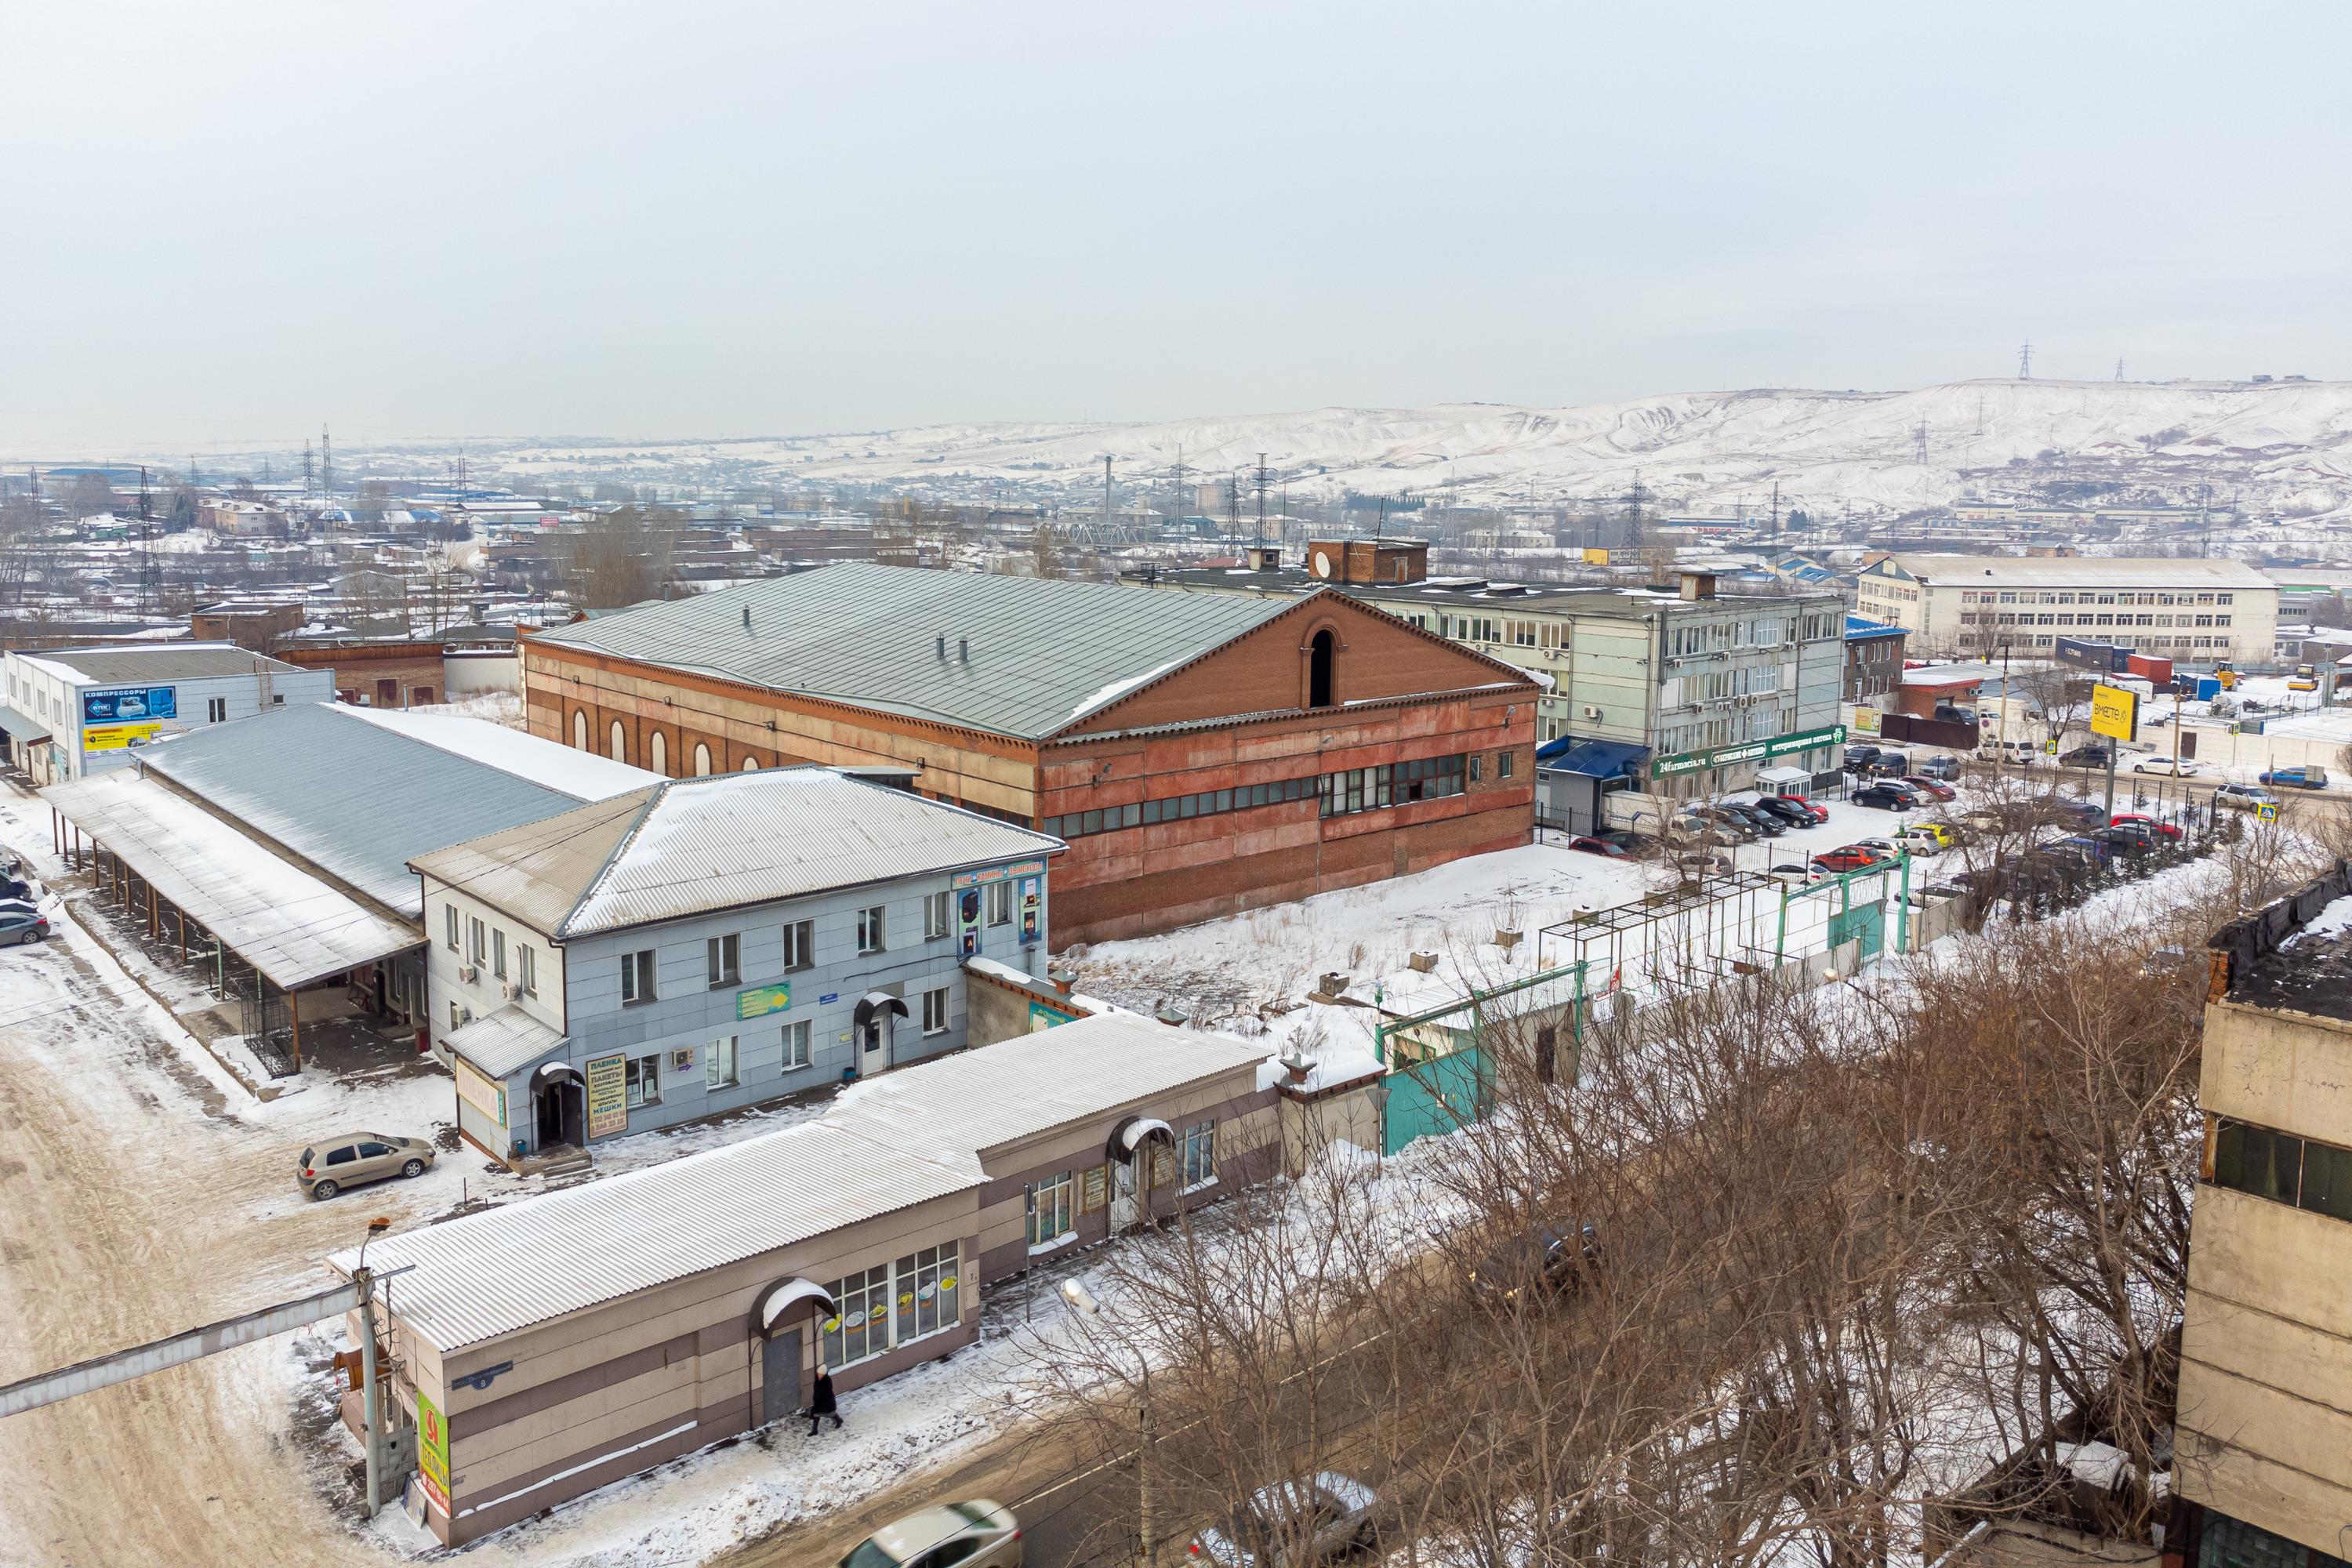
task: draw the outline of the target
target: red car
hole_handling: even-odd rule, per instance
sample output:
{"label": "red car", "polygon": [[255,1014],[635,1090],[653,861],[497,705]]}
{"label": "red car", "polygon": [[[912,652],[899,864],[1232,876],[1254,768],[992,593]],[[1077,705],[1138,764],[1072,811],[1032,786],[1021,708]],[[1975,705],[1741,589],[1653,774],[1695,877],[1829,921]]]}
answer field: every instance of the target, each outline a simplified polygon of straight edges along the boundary
{"label": "red car", "polygon": [[1570,849],[1609,858],[1627,858],[1627,851],[1620,846],[1590,836],[1574,836],[1566,840],[1566,847]]}
{"label": "red car", "polygon": [[1832,872],[1847,872],[1864,869],[1888,858],[1879,852],[1861,846],[1845,846],[1814,856],[1811,864]]}
{"label": "red car", "polygon": [[2111,825],[2138,825],[2170,840],[2182,837],[2182,829],[2176,825],[2162,822],[2146,814],[2133,813],[2117,813],[2111,817]]}
{"label": "red car", "polygon": [[1949,802],[1956,798],[1956,791],[1948,784],[1941,781],[1923,776],[1905,775],[1902,782],[1917,792],[1927,795],[1938,802]]}
{"label": "red car", "polygon": [[1831,817],[1828,808],[1811,801],[1807,797],[1793,795],[1783,795],[1777,797],[1800,807],[1811,816],[1816,826],[1824,823]]}

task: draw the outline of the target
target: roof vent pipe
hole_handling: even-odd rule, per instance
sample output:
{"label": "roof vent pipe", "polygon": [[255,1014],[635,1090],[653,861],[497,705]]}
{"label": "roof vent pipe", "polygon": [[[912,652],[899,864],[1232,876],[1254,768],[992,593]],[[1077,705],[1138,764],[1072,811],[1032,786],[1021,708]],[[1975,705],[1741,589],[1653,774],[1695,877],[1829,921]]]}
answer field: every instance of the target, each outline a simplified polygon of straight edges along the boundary
{"label": "roof vent pipe", "polygon": [[961,662],[969,663],[969,646],[968,639],[958,638],[958,658]]}
{"label": "roof vent pipe", "polygon": [[947,655],[947,638],[942,634],[938,636],[936,643],[936,656],[939,660],[945,661]]}
{"label": "roof vent pipe", "polygon": [[751,626],[751,614],[750,606],[747,603],[741,608],[741,617],[743,629],[749,631]]}

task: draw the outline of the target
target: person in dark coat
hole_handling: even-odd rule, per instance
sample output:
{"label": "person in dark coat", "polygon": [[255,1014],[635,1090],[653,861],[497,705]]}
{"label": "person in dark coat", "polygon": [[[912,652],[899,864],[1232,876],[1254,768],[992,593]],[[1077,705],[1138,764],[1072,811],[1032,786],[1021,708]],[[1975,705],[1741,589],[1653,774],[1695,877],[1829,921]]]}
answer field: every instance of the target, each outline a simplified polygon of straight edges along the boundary
{"label": "person in dark coat", "polygon": [[841,1428],[843,1422],[837,1411],[835,1397],[828,1370],[821,1363],[815,1373],[812,1404],[809,1410],[811,1437],[818,1434],[820,1420],[829,1416],[835,1429]]}

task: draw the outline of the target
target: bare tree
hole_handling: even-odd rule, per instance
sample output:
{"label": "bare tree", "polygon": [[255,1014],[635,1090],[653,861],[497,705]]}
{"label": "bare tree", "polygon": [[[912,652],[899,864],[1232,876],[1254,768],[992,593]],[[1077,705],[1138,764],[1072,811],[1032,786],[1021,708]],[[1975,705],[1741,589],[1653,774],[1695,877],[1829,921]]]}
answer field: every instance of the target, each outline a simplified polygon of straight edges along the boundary
{"label": "bare tree", "polygon": [[683,518],[675,511],[625,505],[590,523],[572,540],[565,586],[576,606],[590,609],[617,608],[659,596],[677,584],[671,564],[675,536]]}

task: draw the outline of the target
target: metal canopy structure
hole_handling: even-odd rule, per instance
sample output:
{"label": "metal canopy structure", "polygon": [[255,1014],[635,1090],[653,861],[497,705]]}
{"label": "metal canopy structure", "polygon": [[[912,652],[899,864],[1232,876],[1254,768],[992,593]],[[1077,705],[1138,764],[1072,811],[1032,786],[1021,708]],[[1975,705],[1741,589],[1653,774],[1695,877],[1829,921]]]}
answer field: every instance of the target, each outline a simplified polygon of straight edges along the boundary
{"label": "metal canopy structure", "polygon": [[42,795],[58,811],[281,991],[289,991],[422,945],[421,933],[405,922],[388,919],[290,863],[171,789],[127,770],[50,787]]}

